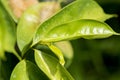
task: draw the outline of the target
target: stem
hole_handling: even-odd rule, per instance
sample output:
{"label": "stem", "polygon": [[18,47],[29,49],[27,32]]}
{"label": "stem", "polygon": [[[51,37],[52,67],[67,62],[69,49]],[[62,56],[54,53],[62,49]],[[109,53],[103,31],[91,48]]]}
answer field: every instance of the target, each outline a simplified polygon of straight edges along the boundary
{"label": "stem", "polygon": [[14,55],[17,57],[20,62],[22,59],[20,56],[21,55],[17,55],[19,54],[15,51],[13,51]]}

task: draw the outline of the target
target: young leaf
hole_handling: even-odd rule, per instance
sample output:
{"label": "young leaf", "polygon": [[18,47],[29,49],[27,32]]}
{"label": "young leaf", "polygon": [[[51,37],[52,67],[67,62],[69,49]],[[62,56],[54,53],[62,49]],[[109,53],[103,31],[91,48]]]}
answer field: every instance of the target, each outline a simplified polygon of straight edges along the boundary
{"label": "young leaf", "polygon": [[36,65],[29,61],[23,60],[17,64],[13,71],[11,75],[10,80],[50,80],[45,76],[46,75],[42,73],[44,72],[40,71],[40,70]]}
{"label": "young leaf", "polygon": [[21,51],[24,51],[22,50],[26,47],[25,46],[29,45],[32,40],[33,36],[35,33],[36,29],[37,29],[39,24],[40,24],[44,21],[49,17],[54,14],[54,13],[60,9],[60,7],[59,3],[53,2],[44,2],[33,6],[25,11],[25,12],[21,18],[18,24],[17,33],[17,39],[18,45]]}
{"label": "young leaf", "polygon": [[68,68],[72,61],[74,53],[73,52],[73,48],[70,42],[68,41],[61,41],[59,42],[55,42],[54,45],[55,46],[59,48],[62,52],[64,56],[66,61],[65,62],[65,67]]}
{"label": "young leaf", "polygon": [[103,9],[93,0],[77,0],[75,1],[64,8],[59,12],[55,15],[46,21],[42,24],[40,26],[37,31],[35,36],[33,40],[34,40],[33,43],[33,45],[39,42],[39,38],[40,39],[50,30],[56,26],[69,22],[76,20],[83,19],[93,19],[103,21],[109,18],[115,16],[113,15],[109,15],[104,13]]}
{"label": "young leaf", "polygon": [[62,65],[60,65],[58,60],[57,60],[53,57],[47,54],[40,52],[42,51],[36,50],[35,51],[35,60],[40,69],[51,79],[49,80],[74,80],[72,77]]}
{"label": "young leaf", "polygon": [[63,65],[65,64],[65,62],[63,54],[60,49],[55,46],[52,44],[48,44],[48,46],[54,53],[59,59],[60,64]]}
{"label": "young leaf", "polygon": [[[53,28],[44,34],[44,36],[40,37],[41,38],[37,41],[41,41],[38,43],[45,43],[58,41],[65,40],[72,40],[78,38],[94,39],[99,38],[104,38],[108,37],[112,35],[117,35],[119,34],[115,32],[108,26],[110,25],[105,24],[105,23],[93,20],[88,20],[84,19],[82,20],[83,19],[71,22],[57,26]],[[39,37],[38,35],[37,39]]]}

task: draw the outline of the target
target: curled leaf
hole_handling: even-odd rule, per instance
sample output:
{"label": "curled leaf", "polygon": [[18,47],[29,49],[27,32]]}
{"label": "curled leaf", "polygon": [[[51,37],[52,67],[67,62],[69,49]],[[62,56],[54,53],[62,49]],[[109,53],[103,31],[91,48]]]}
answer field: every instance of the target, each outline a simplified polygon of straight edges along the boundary
{"label": "curled leaf", "polygon": [[60,49],[55,46],[52,44],[48,44],[48,46],[54,53],[59,59],[60,64],[63,65],[65,64],[65,62],[63,54]]}
{"label": "curled leaf", "polygon": [[65,60],[65,66],[66,68],[69,67],[72,61],[74,54],[73,48],[70,42],[68,41],[61,41],[59,42],[55,42],[54,45],[55,46],[59,48],[63,54],[65,58],[66,62]]}

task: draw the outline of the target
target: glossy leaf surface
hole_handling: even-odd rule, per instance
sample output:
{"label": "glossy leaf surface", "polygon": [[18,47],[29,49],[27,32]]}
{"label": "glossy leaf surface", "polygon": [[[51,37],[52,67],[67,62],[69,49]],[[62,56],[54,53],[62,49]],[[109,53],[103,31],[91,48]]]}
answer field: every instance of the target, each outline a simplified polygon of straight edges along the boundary
{"label": "glossy leaf surface", "polygon": [[1,51],[0,55],[5,55],[3,53],[5,52],[3,51],[11,52],[15,52],[14,48],[16,40],[16,37],[15,33],[16,35],[15,28],[15,24],[8,14],[7,13],[3,7],[1,3],[0,4],[0,53]]}
{"label": "glossy leaf surface", "polygon": [[59,61],[53,57],[47,54],[40,52],[42,51],[36,50],[35,51],[35,60],[40,69],[52,80],[74,80],[71,76],[63,66],[59,64]]}
{"label": "glossy leaf surface", "polygon": [[39,41],[41,42],[39,43],[45,43],[58,41],[65,40],[72,40],[78,38],[94,39],[99,38],[105,38],[115,34],[116,35],[118,34],[112,30],[109,26],[110,25],[105,24],[105,23],[93,20],[88,20],[84,19],[86,20],[79,20],[64,24],[63,24],[59,26],[57,26],[52,29],[43,36],[45,37],[41,37]]}
{"label": "glossy leaf surface", "polygon": [[50,80],[42,73],[43,72],[39,70],[39,69],[36,65],[29,61],[23,60],[17,64],[12,73],[11,76],[10,80]]}
{"label": "glossy leaf surface", "polygon": [[25,46],[29,45],[29,44],[32,40],[33,36],[35,32],[38,27],[38,25],[42,23],[44,21],[49,17],[54,14],[54,13],[60,9],[60,7],[59,3],[53,2],[45,2],[35,5],[27,10],[25,12],[21,18],[18,24],[17,33],[18,45],[21,51],[23,50]]}
{"label": "glossy leaf surface", "polygon": [[95,1],[91,0],[77,0],[75,1],[64,8],[59,12],[48,20],[46,21],[41,25],[40,26],[38,29],[36,34],[34,38],[33,44],[35,44],[39,42],[39,38],[40,39],[46,35],[48,31],[49,31],[56,26],[72,21],[82,19],[93,19],[103,21],[109,18],[115,16],[113,15],[109,15],[104,13],[102,9]]}

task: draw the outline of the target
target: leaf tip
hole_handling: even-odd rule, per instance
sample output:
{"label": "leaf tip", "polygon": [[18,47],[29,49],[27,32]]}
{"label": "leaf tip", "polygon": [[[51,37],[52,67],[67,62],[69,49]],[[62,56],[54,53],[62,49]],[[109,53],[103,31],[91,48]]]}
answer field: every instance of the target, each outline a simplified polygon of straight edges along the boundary
{"label": "leaf tip", "polygon": [[118,15],[116,14],[107,14],[105,15],[107,19],[113,18],[114,17],[118,17]]}

